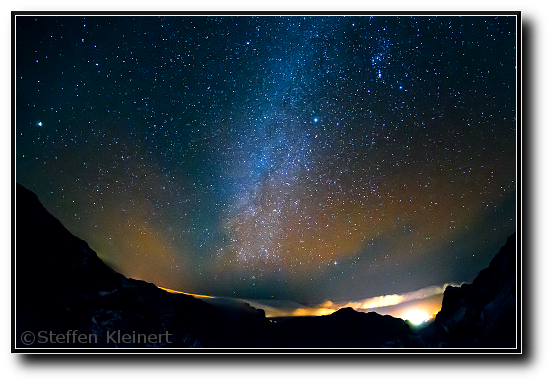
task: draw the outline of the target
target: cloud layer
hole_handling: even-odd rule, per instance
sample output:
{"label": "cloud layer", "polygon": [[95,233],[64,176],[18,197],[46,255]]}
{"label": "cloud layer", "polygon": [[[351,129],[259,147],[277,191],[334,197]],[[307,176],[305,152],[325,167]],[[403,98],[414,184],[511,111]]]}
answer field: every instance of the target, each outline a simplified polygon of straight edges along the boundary
{"label": "cloud layer", "polygon": [[391,313],[391,311],[386,311],[384,307],[390,307],[409,302],[419,301],[430,298],[434,296],[442,295],[448,285],[456,286],[457,284],[451,283],[440,286],[434,285],[411,292],[399,294],[385,295],[373,297],[358,301],[353,301],[338,303],[334,303],[329,300],[320,304],[307,306],[289,301],[273,300],[261,300],[257,301],[251,300],[242,300],[248,302],[251,306],[264,310],[267,317],[306,316],[315,316],[328,315],[342,308],[350,307],[357,311],[366,312],[370,310],[381,313]]}
{"label": "cloud layer", "polygon": [[[439,310],[444,291],[448,285],[457,286],[459,285],[451,283],[440,286],[431,286],[414,291],[401,294],[395,294],[378,296],[359,301],[354,301],[335,303],[329,300],[320,304],[310,305],[303,305],[292,301],[276,300],[264,300],[226,299],[237,303],[247,303],[253,307],[264,310],[267,318],[282,317],[309,316],[317,316],[328,315],[342,308],[350,307],[359,312],[368,312],[373,311],[383,315],[387,314],[399,317],[408,310],[414,307],[421,307],[430,315]],[[217,298],[209,296],[199,295],[193,295],[194,297],[199,298],[208,302]],[[174,290],[161,288],[173,293],[183,293]]]}

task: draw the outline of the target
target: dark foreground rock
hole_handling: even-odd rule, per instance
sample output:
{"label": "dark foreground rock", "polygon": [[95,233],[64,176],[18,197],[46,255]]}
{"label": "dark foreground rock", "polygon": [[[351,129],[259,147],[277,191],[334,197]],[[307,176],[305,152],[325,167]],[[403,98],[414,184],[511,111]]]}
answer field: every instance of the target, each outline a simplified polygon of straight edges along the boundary
{"label": "dark foreground rock", "polygon": [[297,348],[325,348],[338,346],[342,348],[362,348],[366,346],[377,346],[381,348],[413,347],[420,346],[415,335],[411,331],[408,323],[403,320],[387,315],[383,316],[374,312],[365,313],[356,311],[351,308],[343,308],[330,315],[314,317],[294,317],[281,322],[276,334],[277,338],[274,344],[278,346],[285,346]]}
{"label": "dark foreground rock", "polygon": [[[69,233],[60,222],[47,212],[35,195],[17,184],[16,197],[16,340],[16,347],[50,348],[71,347],[239,347],[256,345],[256,340],[260,339],[269,323],[262,311],[250,307],[237,311],[228,311],[208,304],[189,295],[167,293],[153,284],[127,278],[105,265],[86,243]],[[23,332],[32,332],[36,340],[28,346],[23,343]],[[77,335],[96,335],[86,339],[78,340]],[[147,338],[138,335],[159,335]]]}
{"label": "dark foreground rock", "polygon": [[441,311],[437,314],[434,322],[424,330],[422,334],[427,347],[472,348],[512,348],[516,346],[516,239],[515,234],[508,238],[507,242],[493,259],[488,268],[481,271],[471,284],[464,284],[460,287],[448,286],[444,293]]}

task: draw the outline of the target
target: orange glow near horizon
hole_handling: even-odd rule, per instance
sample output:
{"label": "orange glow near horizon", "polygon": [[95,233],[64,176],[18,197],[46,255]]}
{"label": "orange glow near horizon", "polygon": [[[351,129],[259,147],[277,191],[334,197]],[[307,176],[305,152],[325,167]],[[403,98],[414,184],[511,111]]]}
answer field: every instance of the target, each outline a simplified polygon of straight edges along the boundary
{"label": "orange glow near horizon", "polygon": [[295,310],[288,316],[322,316],[331,314],[335,312],[336,310],[328,308],[299,308]]}
{"label": "orange glow near horizon", "polygon": [[[319,305],[308,306],[289,308],[283,308],[259,303],[254,300],[236,299],[236,301],[245,302],[255,308],[264,310],[266,318],[285,317],[318,316],[329,315],[343,308],[351,308],[360,312],[367,312],[368,309],[372,310],[383,315],[388,315],[405,320],[409,321],[417,325],[434,318],[441,308],[442,295],[436,295],[426,296],[420,293],[435,293],[437,287],[430,287],[417,291],[400,295],[389,295],[376,297],[364,300],[360,302],[349,302],[342,304],[333,303],[329,300]],[[166,292],[190,295],[196,298],[216,299],[216,297],[205,295],[192,294],[157,286]],[[400,304],[411,301],[411,305],[402,305]]]}

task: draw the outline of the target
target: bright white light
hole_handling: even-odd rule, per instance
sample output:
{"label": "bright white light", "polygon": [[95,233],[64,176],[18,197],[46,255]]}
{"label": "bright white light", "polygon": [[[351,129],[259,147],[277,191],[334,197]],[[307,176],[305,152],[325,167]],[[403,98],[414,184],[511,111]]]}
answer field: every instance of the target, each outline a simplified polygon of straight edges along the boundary
{"label": "bright white light", "polygon": [[412,310],[403,315],[403,319],[408,320],[413,323],[413,324],[418,325],[428,320],[429,317],[428,314],[420,310]]}
{"label": "bright white light", "polygon": [[42,122],[40,121],[36,124],[40,127],[42,126]]}
{"label": "bright white light", "polygon": [[315,123],[318,122],[318,118],[315,117],[314,120]]}

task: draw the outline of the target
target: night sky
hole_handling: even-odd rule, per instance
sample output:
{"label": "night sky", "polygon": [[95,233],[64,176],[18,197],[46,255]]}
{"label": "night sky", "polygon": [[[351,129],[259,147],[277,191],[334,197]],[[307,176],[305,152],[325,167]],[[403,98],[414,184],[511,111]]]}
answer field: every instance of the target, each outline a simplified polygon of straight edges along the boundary
{"label": "night sky", "polygon": [[108,265],[125,275],[179,291],[255,300],[276,299],[303,303],[344,302],[418,291],[433,286],[472,281],[516,229],[516,18],[487,16],[302,17],[104,16],[16,16],[16,181],[37,194],[43,205],[75,235],[85,240]]}

